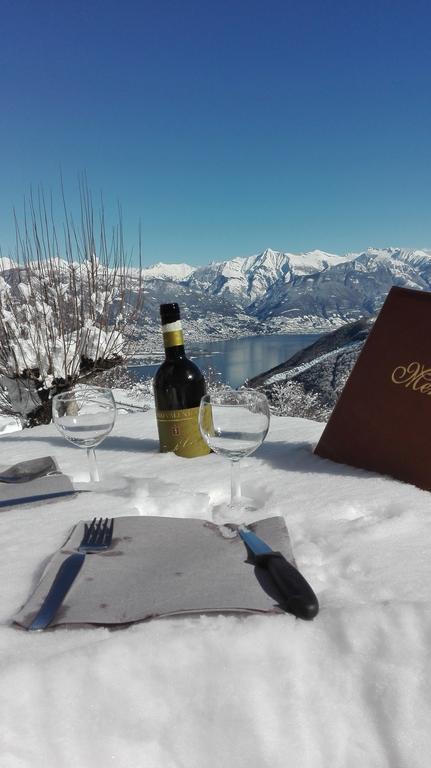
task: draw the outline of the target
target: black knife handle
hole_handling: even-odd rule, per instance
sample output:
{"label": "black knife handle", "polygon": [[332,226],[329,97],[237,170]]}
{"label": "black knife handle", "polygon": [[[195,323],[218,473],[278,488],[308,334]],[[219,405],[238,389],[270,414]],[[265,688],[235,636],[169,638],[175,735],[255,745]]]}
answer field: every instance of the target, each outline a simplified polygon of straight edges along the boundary
{"label": "black knife handle", "polygon": [[298,570],[279,552],[272,552],[253,556],[256,565],[265,567],[270,574],[274,582],[284,597],[283,607],[289,612],[302,619],[311,620],[316,616],[319,610],[319,605],[318,600],[312,589],[308,583]]}

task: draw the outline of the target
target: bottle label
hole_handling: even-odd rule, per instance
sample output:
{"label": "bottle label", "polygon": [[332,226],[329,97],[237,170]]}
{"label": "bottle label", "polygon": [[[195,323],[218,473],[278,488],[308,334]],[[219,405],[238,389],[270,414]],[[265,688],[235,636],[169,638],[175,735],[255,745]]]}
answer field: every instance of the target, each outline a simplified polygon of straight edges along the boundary
{"label": "bottle label", "polygon": [[174,322],[165,324],[162,325],[163,340],[165,348],[184,345],[184,341],[181,321],[179,320]]}
{"label": "bottle label", "polygon": [[[168,411],[156,410],[156,414],[160,444],[160,452],[167,452],[171,451],[179,456],[190,458],[210,454],[210,449],[202,437],[200,432],[198,419],[199,417],[199,407]],[[211,412],[207,415],[211,420]]]}

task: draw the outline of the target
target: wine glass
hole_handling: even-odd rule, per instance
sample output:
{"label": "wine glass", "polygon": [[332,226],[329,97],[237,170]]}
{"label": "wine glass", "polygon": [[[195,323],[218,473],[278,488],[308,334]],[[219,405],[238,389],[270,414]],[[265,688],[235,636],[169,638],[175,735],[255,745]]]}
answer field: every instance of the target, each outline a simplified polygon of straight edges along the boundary
{"label": "wine glass", "polygon": [[90,477],[91,482],[99,482],[100,479],[96,461],[95,449],[112,430],[116,416],[116,406],[112,391],[108,388],[86,385],[75,387],[53,396],[52,405],[53,420],[56,426],[65,439],[77,446],[87,449]]}
{"label": "wine glass", "polygon": [[199,424],[202,436],[213,451],[231,460],[231,496],[230,503],[217,508],[214,516],[220,521],[241,521],[241,516],[253,509],[241,495],[239,464],[240,459],[253,453],[261,444],[265,438],[269,428],[270,414],[267,398],[264,394],[253,389],[243,388],[239,390],[224,390],[204,396],[201,400],[199,414]]}

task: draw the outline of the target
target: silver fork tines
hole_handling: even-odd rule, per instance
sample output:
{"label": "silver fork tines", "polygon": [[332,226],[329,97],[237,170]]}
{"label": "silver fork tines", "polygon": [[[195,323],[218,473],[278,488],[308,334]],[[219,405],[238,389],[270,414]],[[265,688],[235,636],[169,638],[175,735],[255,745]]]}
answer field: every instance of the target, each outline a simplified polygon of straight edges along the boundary
{"label": "silver fork tines", "polygon": [[85,524],[84,533],[82,540],[78,549],[81,552],[90,552],[108,548],[110,546],[112,539],[114,519],[100,518],[101,519],[94,518],[90,525]]}

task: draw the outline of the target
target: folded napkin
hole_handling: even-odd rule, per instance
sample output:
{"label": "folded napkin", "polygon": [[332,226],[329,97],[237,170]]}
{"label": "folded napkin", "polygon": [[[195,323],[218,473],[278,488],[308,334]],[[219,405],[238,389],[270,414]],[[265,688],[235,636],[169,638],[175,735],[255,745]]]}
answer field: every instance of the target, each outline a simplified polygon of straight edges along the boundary
{"label": "folded napkin", "polygon": [[[159,517],[123,517],[115,519],[113,541],[110,550],[88,556],[51,625],[98,624],[107,625],[124,624],[157,617],[199,613],[282,613],[278,603],[279,595],[269,579],[265,579],[266,571],[247,562],[247,550],[239,535],[227,527],[200,520]],[[63,560],[80,545],[85,525],[81,521],[74,529],[63,547],[51,559],[36,589],[28,601],[14,617],[14,621],[24,627],[28,627],[41,605]],[[282,552],[287,559],[293,562],[289,535],[283,517],[274,517],[256,522],[250,527],[273,548]]]}
{"label": "folded napkin", "polygon": [[[0,469],[0,512],[17,506],[32,505],[54,501],[63,495],[72,497],[75,492],[73,485],[69,477],[61,473],[55,460],[51,455],[21,462],[11,467]],[[1,482],[2,473],[14,482]],[[56,474],[48,474],[51,472]]]}

